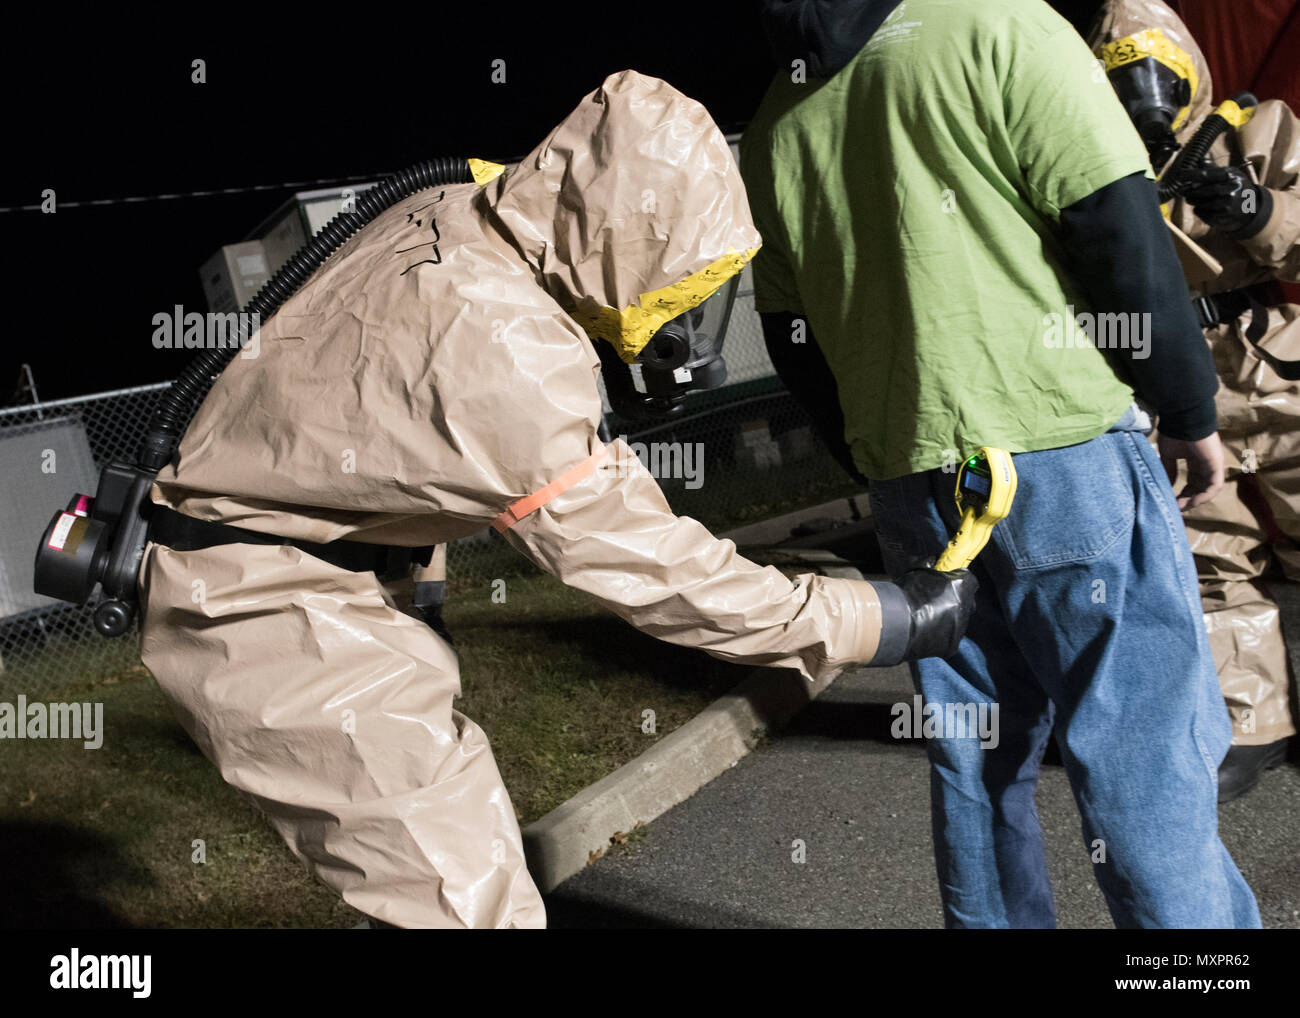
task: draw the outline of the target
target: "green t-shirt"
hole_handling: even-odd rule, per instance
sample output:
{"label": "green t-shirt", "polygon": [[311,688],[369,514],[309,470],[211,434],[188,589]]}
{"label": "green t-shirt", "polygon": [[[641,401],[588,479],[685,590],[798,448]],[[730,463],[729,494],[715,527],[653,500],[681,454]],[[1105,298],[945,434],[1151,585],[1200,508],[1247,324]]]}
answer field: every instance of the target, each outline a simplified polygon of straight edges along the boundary
{"label": "green t-shirt", "polygon": [[847,439],[859,468],[868,478],[884,479],[943,466],[987,444],[1019,452],[1061,447],[1095,438],[1117,421],[1134,397],[1101,350],[1090,344],[1074,316],[1090,310],[1065,270],[1066,255],[1055,232],[1060,210],[1129,174],[1149,169],[1148,155],[1099,65],[1074,29],[1040,0],[905,0],[852,60],[832,78],[798,83],[785,71],[773,82],[741,143],[741,169],[763,245],[753,264],[757,310],[804,315],[837,378]]}

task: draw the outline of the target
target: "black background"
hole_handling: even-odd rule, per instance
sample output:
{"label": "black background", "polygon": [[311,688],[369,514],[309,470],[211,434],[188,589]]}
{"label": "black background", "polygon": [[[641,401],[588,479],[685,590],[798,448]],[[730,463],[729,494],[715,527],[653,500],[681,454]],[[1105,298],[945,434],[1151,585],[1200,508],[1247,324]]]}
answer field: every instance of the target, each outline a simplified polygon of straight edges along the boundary
{"label": "black background", "polygon": [[[254,4],[177,9],[165,15],[89,23],[79,14],[52,12],[42,25],[9,27],[0,72],[5,97],[0,132],[6,152],[0,198],[6,321],[0,342],[0,405],[9,402],[22,362],[30,363],[44,400],[173,378],[190,353],[152,348],[152,316],[180,303],[188,310],[206,310],[197,269],[221,245],[239,241],[297,189],[288,182],[374,178],[435,155],[513,158],[525,154],[608,74],[628,67],[663,78],[706,105],[724,132],[740,131],[760,99],[774,68],[750,2],[577,3],[528,6],[438,3],[396,8],[314,8],[270,24]],[[276,184],[268,190],[164,200],[155,195]],[[54,215],[19,207],[39,205],[44,188],[54,188],[60,207]],[[191,82],[191,60],[206,60],[206,84]],[[492,61],[506,60],[506,83],[491,83]],[[1096,4],[1057,4],[1069,15]],[[203,25],[177,24],[172,18],[202,16]],[[90,207],[68,203],[105,199],[115,203]]]}

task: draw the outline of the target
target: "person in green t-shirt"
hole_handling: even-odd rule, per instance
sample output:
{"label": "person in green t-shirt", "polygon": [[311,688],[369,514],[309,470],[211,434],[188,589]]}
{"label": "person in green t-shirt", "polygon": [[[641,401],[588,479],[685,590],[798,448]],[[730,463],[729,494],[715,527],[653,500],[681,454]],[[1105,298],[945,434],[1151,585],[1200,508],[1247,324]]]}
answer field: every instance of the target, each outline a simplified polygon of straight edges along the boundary
{"label": "person in green t-shirt", "polygon": [[[1213,399],[1218,381],[1189,304],[1171,238],[1161,218],[1146,150],[1079,34],[1040,0],[979,4],[963,0],[764,0],[763,18],[781,67],[741,142],[741,169],[764,246],[754,261],[755,297],[774,364],[841,462],[868,480],[886,567],[896,573],[936,555],[957,523],[952,494],[956,466],[983,445],[1012,451],[1020,479],[1016,505],[974,567],[980,583],[976,615],[957,655],[913,665],[914,681],[929,703],[994,709],[1001,738],[984,744],[949,731],[930,741],[936,857],[949,926],[1051,926],[1056,920],[1032,791],[1053,722],[1084,822],[1085,840],[1116,923],[1125,926],[1258,926],[1255,899],[1217,836],[1215,770],[1230,737],[1196,601],[1196,578],[1177,510],[1211,500],[1224,481]],[[1150,409],[1160,415],[1159,458],[1146,440]],[[1176,499],[1169,481],[1182,460],[1189,482]]]}

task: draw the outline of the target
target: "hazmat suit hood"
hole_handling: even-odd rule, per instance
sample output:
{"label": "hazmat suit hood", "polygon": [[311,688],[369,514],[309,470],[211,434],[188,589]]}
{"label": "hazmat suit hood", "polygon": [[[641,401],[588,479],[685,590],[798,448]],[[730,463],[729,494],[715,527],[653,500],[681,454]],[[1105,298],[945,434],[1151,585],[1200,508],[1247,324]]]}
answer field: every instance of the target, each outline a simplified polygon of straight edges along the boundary
{"label": "hazmat suit hood", "polygon": [[631,362],[660,326],[704,301],[753,256],[762,241],[752,222],[743,183],[725,139],[703,106],[662,81],[629,70],[609,76],[516,167],[484,192],[489,218],[536,272],[539,283],[592,338],[610,341],[624,361]]}
{"label": "hazmat suit hood", "polygon": [[1186,114],[1175,122],[1174,135],[1180,146],[1189,140],[1206,116],[1213,111],[1213,92],[1209,65],[1188,28],[1169,6],[1157,0],[1108,0],[1102,6],[1087,39],[1089,45],[1099,56],[1103,46],[1157,29],[1169,46],[1160,56],[1187,72],[1192,88],[1191,100]]}
{"label": "hazmat suit hood", "polygon": [[702,302],[753,255],[759,244],[742,181],[724,137],[702,106],[660,80],[627,71],[612,75],[573,110],[519,166],[493,178],[480,162],[475,182],[428,189],[398,203],[357,232],[258,330],[256,349],[240,352],[218,378],[181,440],[175,464],[160,471],[153,499],[190,516],[322,544],[339,538],[417,547],[473,534],[514,502],[553,482],[557,474],[590,456],[601,418],[600,359],[590,340],[605,339],[629,363],[661,325]]}

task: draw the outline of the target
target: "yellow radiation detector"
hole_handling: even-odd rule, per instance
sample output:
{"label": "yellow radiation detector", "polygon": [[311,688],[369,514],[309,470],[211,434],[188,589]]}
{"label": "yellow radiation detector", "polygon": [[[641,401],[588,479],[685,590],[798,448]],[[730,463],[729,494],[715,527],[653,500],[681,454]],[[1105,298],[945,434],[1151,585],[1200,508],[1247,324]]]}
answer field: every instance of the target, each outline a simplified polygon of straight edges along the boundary
{"label": "yellow radiation detector", "polygon": [[1009,514],[1017,486],[1017,477],[1010,453],[999,448],[983,447],[964,461],[958,472],[955,494],[955,501],[962,518],[958,531],[939,558],[934,568],[946,572],[966,569],[985,546],[995,525]]}

